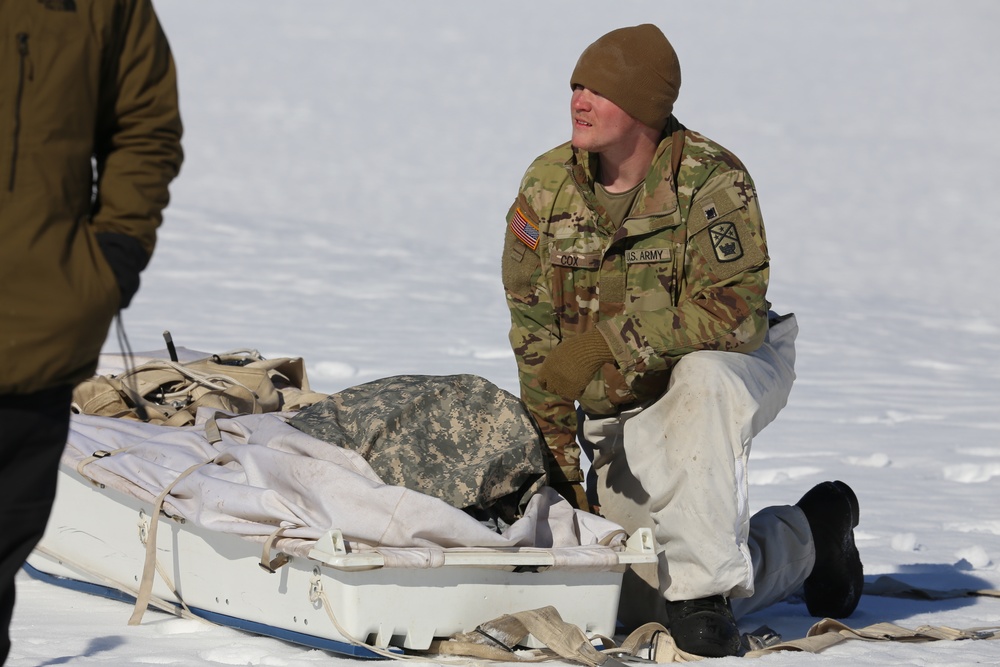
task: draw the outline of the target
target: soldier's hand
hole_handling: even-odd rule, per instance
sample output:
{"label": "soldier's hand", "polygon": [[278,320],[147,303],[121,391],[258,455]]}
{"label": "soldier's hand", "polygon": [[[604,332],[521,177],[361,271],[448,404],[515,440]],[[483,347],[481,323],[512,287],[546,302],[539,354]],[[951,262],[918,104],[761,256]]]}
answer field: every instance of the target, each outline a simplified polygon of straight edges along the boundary
{"label": "soldier's hand", "polygon": [[564,340],[549,352],[540,369],[538,379],[543,388],[550,392],[569,400],[576,400],[582,395],[587,386],[604,363],[614,362],[614,358],[604,337],[595,329]]}

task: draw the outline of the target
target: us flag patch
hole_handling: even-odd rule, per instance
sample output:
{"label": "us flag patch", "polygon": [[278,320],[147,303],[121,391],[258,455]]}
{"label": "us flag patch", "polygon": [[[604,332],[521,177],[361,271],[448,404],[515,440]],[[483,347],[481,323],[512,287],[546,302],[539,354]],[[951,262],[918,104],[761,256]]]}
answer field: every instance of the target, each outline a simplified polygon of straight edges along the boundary
{"label": "us flag patch", "polygon": [[536,250],[539,240],[539,228],[527,218],[518,207],[510,220],[510,228],[514,235],[532,250]]}

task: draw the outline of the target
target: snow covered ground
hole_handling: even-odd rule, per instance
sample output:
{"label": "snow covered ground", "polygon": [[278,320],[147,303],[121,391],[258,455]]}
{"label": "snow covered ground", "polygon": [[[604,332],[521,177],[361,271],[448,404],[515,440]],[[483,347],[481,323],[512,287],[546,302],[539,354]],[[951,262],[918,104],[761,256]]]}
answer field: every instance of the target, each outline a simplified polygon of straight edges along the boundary
{"label": "snow covered ground", "polygon": [[[508,318],[498,278],[505,211],[531,158],[568,137],[569,74],[581,49],[611,28],[645,22],[661,25],[680,54],[685,80],[676,112],[683,122],[734,150],[746,162],[759,188],[772,257],[772,302],[800,318],[798,382],[786,411],[755,442],[750,474],[754,507],[793,502],[819,480],[843,479],[855,487],[863,507],[858,541],[869,582],[885,573],[929,589],[1000,588],[1000,298],[994,289],[1000,234],[992,199],[1000,174],[999,5],[991,0],[806,3],[793,0],[605,3],[594,0],[387,3],[159,0],[156,5],[175,52],[181,79],[187,161],[175,186],[157,252],[125,322],[135,350],[160,349],[165,328],[184,347],[214,351],[255,346],[266,356],[303,355],[315,389],[331,392],[387,375],[475,373],[516,392],[515,366],[506,341]],[[141,627],[128,627],[129,606],[21,579],[9,667],[64,664],[305,665],[352,662],[323,652],[150,612]],[[1000,641],[923,644],[846,643],[812,658],[789,653],[766,658],[766,664],[967,665],[1000,663]],[[1000,624],[1000,600],[983,598],[930,602],[865,596],[850,624],[858,628],[878,621],[970,627]],[[812,622],[803,604],[791,600],[742,621],[747,631],[765,622],[788,638],[799,637]]]}

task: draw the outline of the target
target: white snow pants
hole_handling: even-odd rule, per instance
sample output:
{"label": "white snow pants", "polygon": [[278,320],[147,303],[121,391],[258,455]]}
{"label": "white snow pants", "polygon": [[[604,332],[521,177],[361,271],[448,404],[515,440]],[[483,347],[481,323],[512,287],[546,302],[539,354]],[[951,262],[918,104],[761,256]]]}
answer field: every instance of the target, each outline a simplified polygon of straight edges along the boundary
{"label": "white snow pants", "polygon": [[663,619],[664,600],[686,600],[721,594],[733,599],[734,613],[745,614],[775,602],[796,591],[811,571],[815,557],[811,534],[804,514],[795,506],[772,507],[749,517],[747,467],[752,438],[771,422],[786,403],[794,380],[794,344],[798,329],[794,315],[773,324],[762,346],[751,354],[701,350],[684,356],[673,369],[668,389],[654,404],[609,417],[585,418],[581,433],[594,447],[594,462],[601,513],[631,533],[641,526],[653,529],[658,557],[657,565],[636,567],[623,585],[619,618],[628,625]]}

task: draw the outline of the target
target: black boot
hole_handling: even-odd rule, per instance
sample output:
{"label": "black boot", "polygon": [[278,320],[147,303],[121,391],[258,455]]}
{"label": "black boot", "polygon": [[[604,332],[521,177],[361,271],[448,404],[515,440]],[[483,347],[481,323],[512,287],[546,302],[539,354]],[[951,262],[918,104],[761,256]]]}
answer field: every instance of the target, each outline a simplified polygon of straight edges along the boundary
{"label": "black boot", "polygon": [[861,597],[863,585],[863,567],[855,544],[853,530],[859,523],[859,505],[856,495],[848,485],[840,481],[827,481],[816,486],[804,495],[797,504],[808,520],[813,537],[816,554],[815,564],[804,585],[805,600],[810,614],[818,617],[847,618],[855,609]]}
{"label": "black boot", "polygon": [[723,657],[743,654],[739,631],[728,600],[720,595],[705,598],[673,602],[667,600],[666,605],[670,633],[679,649],[689,653],[706,657]]}

